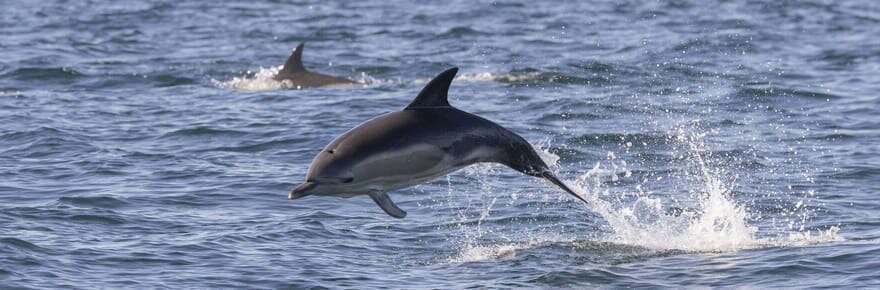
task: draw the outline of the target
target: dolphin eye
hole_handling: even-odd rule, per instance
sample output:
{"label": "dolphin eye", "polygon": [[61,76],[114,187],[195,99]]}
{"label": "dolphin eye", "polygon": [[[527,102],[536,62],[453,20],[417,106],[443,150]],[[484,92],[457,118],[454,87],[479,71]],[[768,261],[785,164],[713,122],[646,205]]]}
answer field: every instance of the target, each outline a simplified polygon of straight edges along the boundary
{"label": "dolphin eye", "polygon": [[335,150],[331,149],[327,150],[327,152],[331,154],[335,153]]}

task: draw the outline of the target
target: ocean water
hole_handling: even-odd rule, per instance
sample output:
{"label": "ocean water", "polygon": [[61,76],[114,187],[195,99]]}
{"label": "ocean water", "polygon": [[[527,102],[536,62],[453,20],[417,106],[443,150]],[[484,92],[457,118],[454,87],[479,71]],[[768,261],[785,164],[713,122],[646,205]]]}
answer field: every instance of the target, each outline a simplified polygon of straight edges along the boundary
{"label": "ocean water", "polygon": [[[0,16],[0,250],[0,288],[203,288],[382,289],[532,288],[879,288],[880,280],[880,4],[873,1],[450,1],[418,4],[394,1],[149,1],[5,1]],[[462,69],[450,89],[450,103],[512,129],[534,144],[556,173],[592,203],[586,206],[550,184],[499,165],[478,164],[425,184],[390,194],[409,215],[404,219],[390,218],[367,197],[287,199],[287,193],[303,180],[310,161],[333,138],[367,119],[405,107],[432,76],[454,65]],[[366,82],[367,86],[285,90],[271,77],[298,43],[305,42],[304,61],[310,70]]]}

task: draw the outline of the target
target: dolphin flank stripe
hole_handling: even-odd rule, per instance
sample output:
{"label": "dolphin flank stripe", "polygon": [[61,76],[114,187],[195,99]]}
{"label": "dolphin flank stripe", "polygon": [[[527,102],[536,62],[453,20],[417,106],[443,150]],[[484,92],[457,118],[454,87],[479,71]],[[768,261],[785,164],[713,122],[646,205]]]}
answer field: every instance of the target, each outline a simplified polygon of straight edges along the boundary
{"label": "dolphin flank stripe", "polygon": [[382,115],[361,124],[336,138],[317,155],[310,166],[304,183],[291,191],[288,198],[295,199],[311,195],[345,197],[369,195],[377,205],[392,217],[403,218],[408,214],[398,207],[387,194],[391,191],[426,182],[473,164],[483,162],[501,163],[524,174],[546,179],[582,201],[588,202],[555,177],[531,145],[522,137],[496,123],[453,107],[448,102],[448,89],[459,68],[451,68],[438,75],[423,88],[413,102],[402,110]]}

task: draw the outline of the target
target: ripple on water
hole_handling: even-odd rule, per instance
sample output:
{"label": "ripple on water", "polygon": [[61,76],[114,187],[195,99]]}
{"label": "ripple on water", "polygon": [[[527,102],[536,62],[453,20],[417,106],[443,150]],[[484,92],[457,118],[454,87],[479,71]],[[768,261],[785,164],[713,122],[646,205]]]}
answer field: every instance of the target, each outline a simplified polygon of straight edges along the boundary
{"label": "ripple on water", "polygon": [[199,150],[199,152],[208,152],[212,151],[225,152],[260,152],[275,149],[287,149],[292,147],[291,145],[301,144],[310,141],[310,140],[303,138],[285,138],[285,139],[262,142],[254,144],[237,146],[224,146],[206,149]]}
{"label": "ripple on water", "polygon": [[125,207],[130,205],[129,203],[119,199],[113,197],[107,196],[76,196],[74,197],[61,197],[58,201],[62,203],[76,206],[87,207],[96,207],[101,208],[116,209]]}
{"label": "ripple on water", "polygon": [[811,91],[800,89],[795,89],[779,87],[770,87],[758,88],[751,87],[747,88],[741,88],[732,93],[731,95],[739,98],[758,99],[791,98],[822,101],[837,100],[843,98],[842,96],[826,93]]}
{"label": "ripple on water", "polygon": [[233,137],[242,136],[250,133],[236,130],[222,129],[217,129],[209,127],[197,127],[195,128],[188,128],[175,130],[164,134],[159,138],[172,138],[179,137],[183,138],[188,137]]}
{"label": "ripple on water", "polygon": [[14,247],[22,250],[42,252],[46,252],[47,250],[34,244],[18,238],[6,237],[8,238],[0,238],[0,243]]}
{"label": "ripple on water", "polygon": [[155,255],[143,253],[132,254],[123,256],[103,257],[96,260],[96,262],[119,268],[140,269],[145,266],[149,267],[154,266],[185,266],[194,264],[195,263],[185,259],[172,259],[155,257]]}
{"label": "ripple on water", "polygon": [[86,141],[86,137],[72,134],[54,128],[44,127],[38,128],[40,129],[24,132],[15,132],[6,134],[0,137],[0,146],[6,147],[3,153],[12,156],[27,158],[39,158],[80,156],[83,153],[95,152],[101,149]]}
{"label": "ripple on water", "polygon": [[653,134],[637,133],[597,133],[595,134],[587,134],[576,137],[569,138],[567,141],[571,143],[586,145],[617,145],[636,146],[641,147],[646,146],[669,145],[675,143],[675,136]]}
{"label": "ripple on water", "polygon": [[82,77],[86,76],[85,75],[71,68],[63,67],[58,67],[54,68],[20,68],[6,75],[7,77],[11,77],[17,80],[24,81],[32,81],[36,80],[43,81],[67,81]]}
{"label": "ripple on water", "polygon": [[576,120],[580,121],[583,120],[592,120],[605,119],[610,117],[591,113],[578,113],[558,112],[546,114],[541,117],[538,121],[545,122],[555,121],[572,120]]}
{"label": "ripple on water", "polygon": [[124,219],[117,217],[106,215],[85,214],[71,215],[69,219],[76,222],[85,223],[94,223],[108,225],[121,225],[126,223]]}

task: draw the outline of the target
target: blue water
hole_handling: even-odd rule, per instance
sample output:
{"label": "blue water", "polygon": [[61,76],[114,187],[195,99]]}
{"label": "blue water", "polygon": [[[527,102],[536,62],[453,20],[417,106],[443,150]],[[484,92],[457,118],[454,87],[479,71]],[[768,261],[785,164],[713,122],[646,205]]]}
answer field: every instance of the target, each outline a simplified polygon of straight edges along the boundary
{"label": "blue water", "polygon": [[[873,1],[520,1],[417,4],[391,1],[252,1],[157,1],[3,1],[0,27],[0,288],[396,288],[789,287],[880,288],[880,47],[880,3]],[[302,181],[311,160],[334,137],[367,119],[405,107],[430,78],[452,65],[462,68],[450,91],[451,104],[504,125],[533,143],[558,174],[592,203],[587,207],[550,184],[499,165],[478,164],[427,184],[394,192],[391,196],[409,215],[403,220],[387,216],[365,196],[348,199],[312,197],[289,201],[286,193]],[[271,77],[298,43],[305,42],[304,61],[310,70],[366,82],[364,87],[283,90]]]}

